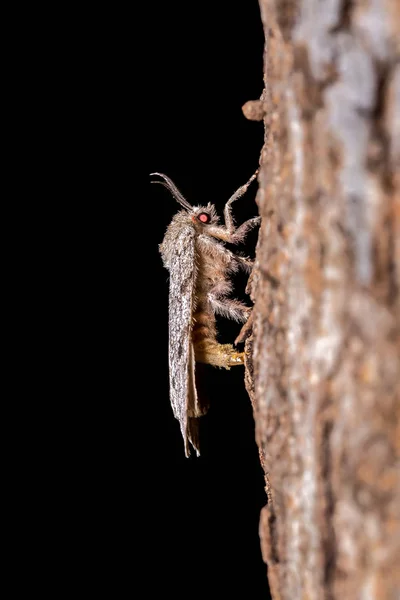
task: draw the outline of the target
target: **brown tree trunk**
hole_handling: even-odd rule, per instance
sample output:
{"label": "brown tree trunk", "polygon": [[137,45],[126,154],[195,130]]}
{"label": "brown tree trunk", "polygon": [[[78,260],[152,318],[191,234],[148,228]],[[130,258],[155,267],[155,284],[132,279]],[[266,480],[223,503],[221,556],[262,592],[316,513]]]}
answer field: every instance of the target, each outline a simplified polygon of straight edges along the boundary
{"label": "brown tree trunk", "polygon": [[261,100],[244,105],[247,118],[264,120],[265,132],[257,200],[262,218],[255,266],[250,283],[253,306],[253,334],[246,342],[247,363],[246,384],[254,406],[257,440],[266,476],[269,503],[261,514],[260,531],[262,547],[274,600],[400,599],[400,490],[399,467],[400,435],[400,66],[399,62],[400,0],[319,1],[315,0],[259,0],[265,35],[264,79],[265,87]]}

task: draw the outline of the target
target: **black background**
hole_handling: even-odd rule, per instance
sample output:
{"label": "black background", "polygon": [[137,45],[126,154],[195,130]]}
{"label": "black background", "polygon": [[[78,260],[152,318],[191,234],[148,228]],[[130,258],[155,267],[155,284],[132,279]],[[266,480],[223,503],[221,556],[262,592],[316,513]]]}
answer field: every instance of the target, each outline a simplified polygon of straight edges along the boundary
{"label": "black background", "polygon": [[[159,185],[149,185],[144,202],[149,211],[151,230],[148,235],[147,259],[155,290],[151,327],[153,332],[156,389],[145,402],[143,428],[150,426],[146,449],[148,468],[153,475],[145,492],[149,500],[147,550],[146,555],[164,581],[165,591],[175,595],[186,578],[194,590],[224,595],[233,592],[255,599],[268,597],[266,565],[262,562],[258,532],[260,510],[266,502],[263,476],[254,439],[254,426],[251,405],[243,384],[243,370],[239,368],[228,371],[205,367],[203,375],[211,407],[201,426],[201,457],[185,458],[178,422],[173,418],[168,396],[167,346],[168,342],[168,273],[163,267],[157,250],[166,228],[179,206],[166,190]],[[263,139],[263,124],[247,121],[240,108],[247,100],[259,98],[263,88],[263,33],[257,0],[236,3],[155,3],[148,29],[148,87],[145,92],[148,140],[147,151],[148,173],[156,171],[168,174],[191,204],[214,203],[220,215],[229,196],[251,176],[257,167]],[[252,184],[247,194],[233,206],[237,223],[258,214],[255,200],[256,184]],[[217,322],[221,342],[232,342],[241,326],[220,317]],[[250,302],[244,293],[247,276],[240,275],[235,278],[235,295]],[[256,230],[239,249],[254,257],[257,234]]]}
{"label": "black background", "polygon": [[[75,553],[99,560],[92,577],[100,584],[106,577],[114,591],[127,585],[140,597],[151,597],[160,591],[167,596],[186,597],[212,593],[225,597],[235,592],[251,599],[268,598],[267,568],[262,561],[258,531],[260,510],[266,503],[264,480],[254,436],[254,421],[240,366],[227,371],[205,366],[204,381],[211,407],[201,426],[201,457],[185,458],[181,434],[169,402],[168,361],[168,273],[164,268],[157,247],[179,205],[162,186],[150,184],[150,173],[156,171],[168,174],[191,204],[214,203],[220,216],[226,201],[256,171],[263,140],[263,124],[246,120],[240,107],[248,100],[259,98],[263,88],[263,32],[257,0],[244,0],[234,3],[205,1],[200,3],[156,1],[124,11],[104,12],[99,19],[86,18],[84,32],[91,31],[76,74],[72,74],[75,83],[67,101],[78,115],[79,133],[69,167],[74,176],[84,173],[86,182],[76,199],[73,188],[65,211],[78,216],[87,248],[81,261],[79,290],[70,303],[79,306],[81,329],[72,368],[85,375],[86,383],[78,392],[89,400],[69,412],[75,427],[70,449],[78,466],[65,476],[70,508],[65,523],[79,522]],[[254,182],[245,196],[234,204],[234,215],[238,224],[258,214],[255,199],[257,186]],[[241,326],[222,318],[217,320],[220,342],[233,342]],[[244,292],[247,276],[240,274],[235,277],[235,296],[251,304]],[[238,249],[254,257],[257,230]],[[83,290],[96,288],[87,302]],[[89,101],[83,92],[92,88]],[[94,359],[91,348],[97,346]]]}

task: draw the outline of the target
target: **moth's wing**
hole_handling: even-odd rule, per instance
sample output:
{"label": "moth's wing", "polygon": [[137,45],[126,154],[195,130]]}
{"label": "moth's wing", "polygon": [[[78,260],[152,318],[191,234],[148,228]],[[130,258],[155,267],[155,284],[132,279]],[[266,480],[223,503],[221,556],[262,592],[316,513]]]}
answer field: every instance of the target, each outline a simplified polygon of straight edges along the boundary
{"label": "moth's wing", "polygon": [[198,401],[195,383],[195,368],[194,351],[192,341],[192,329],[196,279],[195,232],[193,228],[188,227],[181,230],[175,240],[174,251],[171,257],[169,268],[170,272],[169,315],[169,361],[170,383],[170,399],[174,415],[179,421],[182,434],[184,440],[186,457],[190,455],[189,440],[199,454],[198,441],[198,425],[196,417]]}

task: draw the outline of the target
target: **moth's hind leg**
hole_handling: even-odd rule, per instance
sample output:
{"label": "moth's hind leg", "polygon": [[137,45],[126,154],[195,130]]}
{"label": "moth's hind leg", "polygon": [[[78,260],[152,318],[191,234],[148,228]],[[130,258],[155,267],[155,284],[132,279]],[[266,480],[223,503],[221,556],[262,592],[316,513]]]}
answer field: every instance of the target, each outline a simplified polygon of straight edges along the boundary
{"label": "moth's hind leg", "polygon": [[230,344],[220,344],[214,340],[211,340],[206,338],[194,343],[195,359],[198,362],[228,369],[233,366],[244,364],[244,352],[239,352]]}

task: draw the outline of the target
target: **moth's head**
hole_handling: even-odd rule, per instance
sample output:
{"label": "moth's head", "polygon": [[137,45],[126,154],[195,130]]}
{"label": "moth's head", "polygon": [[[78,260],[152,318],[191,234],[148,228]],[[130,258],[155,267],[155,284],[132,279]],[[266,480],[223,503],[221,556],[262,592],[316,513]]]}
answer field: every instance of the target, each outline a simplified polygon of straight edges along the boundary
{"label": "moth's head", "polygon": [[[201,228],[206,227],[209,225],[218,223],[218,218],[215,207],[210,202],[205,206],[191,206],[184,197],[169,177],[161,173],[152,173],[151,176],[155,175],[161,177],[164,181],[153,181],[150,183],[157,183],[162,185],[168,189],[177,201],[185,210],[187,214],[187,221]],[[182,219],[186,219],[185,213],[181,211]]]}
{"label": "moth's head", "polygon": [[205,206],[198,206],[192,207],[192,210],[190,214],[192,222],[197,225],[201,226],[214,225],[218,223],[218,217],[216,211],[215,206],[209,203]]}

